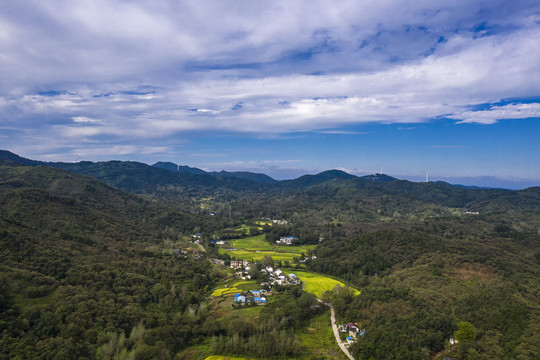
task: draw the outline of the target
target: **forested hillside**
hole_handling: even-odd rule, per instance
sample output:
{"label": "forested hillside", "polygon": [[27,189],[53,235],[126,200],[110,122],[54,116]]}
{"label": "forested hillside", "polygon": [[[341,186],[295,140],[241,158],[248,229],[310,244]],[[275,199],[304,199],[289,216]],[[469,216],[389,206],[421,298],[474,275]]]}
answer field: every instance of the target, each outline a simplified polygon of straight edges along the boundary
{"label": "forested hillside", "polygon": [[[358,359],[410,358],[421,359],[437,353],[461,359],[529,359],[540,354],[538,329],[540,322],[540,281],[540,239],[537,231],[502,225],[495,219],[458,219],[430,220],[406,230],[382,230],[350,238],[336,234],[332,241],[324,242],[316,252],[317,258],[310,263],[310,269],[346,279],[363,291],[358,297],[339,297],[332,299],[340,315],[345,319],[353,319],[367,329],[365,335],[351,348]],[[461,323],[472,327],[475,332],[450,351],[444,351],[450,338],[455,337]],[[527,223],[527,216],[523,215],[522,221]]]}
{"label": "forested hillside", "polygon": [[165,209],[109,187],[93,179],[46,167],[27,167],[2,164],[0,168],[0,295],[0,359],[37,359],[110,358],[132,354],[138,359],[167,359],[199,336],[196,324],[204,319],[201,304],[215,278],[209,263],[194,258],[175,255],[172,248],[173,235],[160,225],[163,219],[175,218],[178,233],[203,225],[190,214]]}
{"label": "forested hillside", "polygon": [[[280,237],[292,236],[291,259],[274,263],[295,272],[309,271],[330,275],[362,291],[359,295],[342,287],[321,296],[335,308],[339,323],[355,322],[366,332],[349,347],[356,359],[540,359],[540,187],[516,191],[493,189],[469,189],[442,183],[411,183],[380,174],[359,178],[336,170],[284,182],[264,183],[234,178],[221,179],[205,174],[183,174],[131,162],[81,163],[66,165],[71,172],[31,160],[12,158],[0,163],[0,359],[80,358],[195,359],[213,353],[277,359],[312,359],[317,352],[304,344],[312,322],[329,326],[324,308],[300,288],[272,288],[279,295],[265,309],[234,312],[209,294],[226,280],[234,284],[239,275],[234,270],[209,263],[208,258],[229,263],[236,253],[216,246],[216,240],[228,241],[260,234],[249,256],[258,255],[259,248],[273,252]],[[263,266],[260,260],[249,273],[258,280]],[[272,257],[260,255],[266,264],[274,264]],[[324,354],[337,352],[327,345]]]}

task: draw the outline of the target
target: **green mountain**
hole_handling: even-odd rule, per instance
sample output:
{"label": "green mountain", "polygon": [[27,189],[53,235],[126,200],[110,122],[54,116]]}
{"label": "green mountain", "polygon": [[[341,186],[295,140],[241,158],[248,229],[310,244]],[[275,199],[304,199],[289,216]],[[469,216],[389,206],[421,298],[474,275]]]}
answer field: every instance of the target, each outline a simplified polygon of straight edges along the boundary
{"label": "green mountain", "polygon": [[187,166],[179,166],[174,164],[170,162],[159,162],[151,166],[162,168],[176,172],[187,172],[197,174],[206,174],[221,178],[235,178],[247,180],[264,183],[275,183],[276,180],[264,174],[248,172],[228,172],[223,170],[218,172],[206,172],[200,169]]}
{"label": "green mountain", "polygon": [[208,174],[221,178],[236,178],[243,179],[256,182],[271,184],[275,183],[278,181],[265,174],[248,172],[228,172],[223,170],[218,172],[209,172]]}
{"label": "green mountain", "polygon": [[196,330],[182,314],[192,312],[207,295],[206,286],[213,284],[209,274],[210,266],[208,262],[175,255],[173,235],[178,243],[178,234],[192,232],[194,228],[212,228],[211,219],[200,219],[192,214],[170,209],[115,189],[92,178],[49,167],[35,166],[17,166],[12,163],[0,162],[0,311],[0,359],[81,359],[112,358],[118,354],[142,359],[169,358],[196,338]]}
{"label": "green mountain", "polygon": [[[135,162],[44,163],[20,158],[8,152],[0,152],[0,261],[0,359],[80,358],[85,359],[133,358],[140,359],[204,358],[212,353],[270,358],[313,358],[317,353],[307,352],[301,340],[326,323],[324,309],[299,288],[293,290],[279,289],[281,296],[259,312],[252,309],[234,310],[222,299],[208,300],[210,292],[227,272],[199,257],[203,245],[209,257],[231,258],[210,241],[215,236],[248,232],[262,233],[271,244],[282,236],[296,236],[298,244],[316,244],[302,261],[283,262],[292,272],[309,270],[330,275],[361,290],[359,297],[346,288],[337,288],[323,295],[324,300],[333,304],[339,323],[356,322],[365,332],[350,348],[356,359],[532,359],[540,357],[540,281],[540,186],[518,191],[494,189],[471,189],[442,183],[414,183],[379,174],[359,178],[338,170],[270,184],[246,180],[172,171]],[[261,219],[285,219],[281,224],[261,225]],[[199,245],[191,242],[194,233],[202,233]],[[118,189],[144,194],[139,196]],[[311,327],[315,318],[322,321]]]}
{"label": "green mountain", "polygon": [[134,193],[144,193],[148,194],[159,193],[171,193],[188,194],[194,191],[198,192],[213,191],[218,188],[231,190],[258,189],[265,184],[259,184],[252,181],[236,178],[215,177],[207,174],[198,174],[187,172],[176,172],[138,162],[122,161],[91,162],[85,161],[76,163],[46,162],[34,161],[23,158],[4,150],[0,150],[0,160],[11,161],[20,164],[34,166],[48,166],[63,169],[75,173],[93,177],[118,189]]}
{"label": "green mountain", "polygon": [[198,168],[191,167],[183,165],[178,165],[171,162],[163,162],[159,161],[151,166],[156,167],[176,172],[178,171],[182,172],[186,172],[196,174],[208,174],[205,171]]}
{"label": "green mountain", "polygon": [[356,178],[356,176],[352,175],[340,170],[328,170],[315,175],[304,175],[296,179],[290,180],[284,180],[279,183],[279,188],[291,189],[300,188],[304,188],[334,180],[347,180]]}

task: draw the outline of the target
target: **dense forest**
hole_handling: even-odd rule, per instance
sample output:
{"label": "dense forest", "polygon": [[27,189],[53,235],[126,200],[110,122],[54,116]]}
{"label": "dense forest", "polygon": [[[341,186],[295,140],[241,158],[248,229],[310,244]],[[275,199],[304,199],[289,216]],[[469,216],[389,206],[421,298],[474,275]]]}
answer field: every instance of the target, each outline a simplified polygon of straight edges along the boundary
{"label": "dense forest", "polygon": [[[193,349],[202,344],[214,354],[274,359],[305,358],[306,350],[296,334],[327,309],[299,287],[280,289],[280,296],[258,312],[255,318],[219,317],[209,304],[213,287],[232,275],[224,268],[208,262],[209,258],[229,259],[214,246],[214,239],[234,239],[263,233],[271,245],[282,236],[295,236],[295,245],[318,245],[302,263],[289,264],[292,269],[303,269],[336,277],[362,292],[358,295],[346,288],[337,288],[323,295],[325,301],[333,304],[339,322],[357,322],[366,332],[349,348],[356,359],[540,359],[540,188],[513,191],[497,189],[470,189],[442,183],[412,183],[381,175],[359,178],[336,170],[284,182],[273,182],[260,176],[179,172],[140,164],[119,162],[67,164],[37,162],[2,153],[0,174],[0,359],[149,359],[198,358]],[[283,223],[258,225],[263,219],[280,219]],[[249,234],[237,229],[247,225]]]}
{"label": "dense forest", "polygon": [[111,358],[112,354],[135,354],[138,359],[168,358],[199,336],[193,324],[203,319],[196,316],[215,278],[209,263],[189,257],[175,256],[174,252],[167,253],[170,234],[160,225],[165,219],[178,218],[188,232],[202,225],[191,214],[167,211],[138,197],[121,192],[92,179],[45,167],[17,167],[4,165],[0,169],[0,253],[2,260],[0,267],[0,358],[11,359]]}

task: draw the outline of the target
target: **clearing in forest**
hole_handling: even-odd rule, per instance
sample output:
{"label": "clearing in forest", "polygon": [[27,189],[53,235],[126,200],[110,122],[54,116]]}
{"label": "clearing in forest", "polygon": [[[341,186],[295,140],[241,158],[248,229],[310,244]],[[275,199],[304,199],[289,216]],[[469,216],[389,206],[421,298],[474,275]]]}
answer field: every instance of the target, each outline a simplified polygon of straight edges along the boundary
{"label": "clearing in forest", "polygon": [[[299,271],[293,270],[289,273],[293,273],[298,276],[304,285],[304,290],[309,293],[313,294],[319,297],[326,291],[331,291],[336,285],[343,286],[348,286],[340,281],[329,277],[324,275],[319,274],[305,271]],[[360,291],[353,289],[356,295],[360,295]]]}
{"label": "clearing in forest", "polygon": [[316,245],[284,246],[280,246],[269,243],[265,238],[265,235],[259,235],[235,240],[231,243],[234,250],[224,249],[223,247],[219,249],[219,253],[227,253],[232,257],[243,260],[254,261],[260,261],[265,256],[271,256],[276,261],[291,261],[295,258],[300,258],[301,253],[307,253],[308,250],[315,250]]}
{"label": "clearing in forest", "polygon": [[264,235],[257,235],[259,236],[247,237],[242,239],[238,239],[233,241],[233,246],[235,249],[248,250],[256,251],[259,250],[271,250],[275,247],[268,242],[267,242]]}

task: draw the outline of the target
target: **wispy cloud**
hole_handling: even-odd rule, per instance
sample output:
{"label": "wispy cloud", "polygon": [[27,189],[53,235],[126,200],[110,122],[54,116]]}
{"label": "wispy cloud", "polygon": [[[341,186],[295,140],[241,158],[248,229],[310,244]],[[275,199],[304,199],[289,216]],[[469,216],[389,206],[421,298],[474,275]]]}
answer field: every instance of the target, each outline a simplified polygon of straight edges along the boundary
{"label": "wispy cloud", "polygon": [[495,106],[486,110],[476,111],[466,111],[449,116],[449,118],[460,120],[460,123],[470,123],[493,124],[499,120],[508,119],[540,118],[540,103],[521,103],[519,104],[512,104],[501,106]]}
{"label": "wispy cloud", "polygon": [[76,116],[78,117],[72,117],[72,120],[76,123],[98,124],[104,124],[103,121],[97,119],[93,119],[88,117],[80,116]]}

